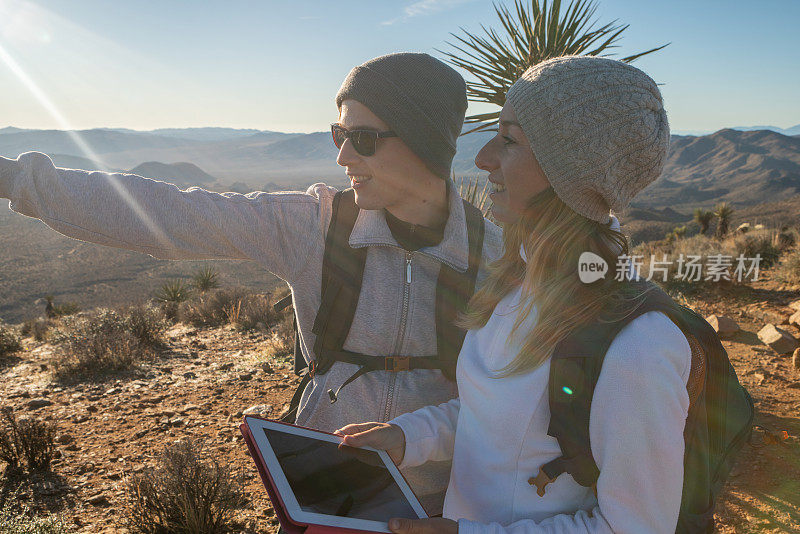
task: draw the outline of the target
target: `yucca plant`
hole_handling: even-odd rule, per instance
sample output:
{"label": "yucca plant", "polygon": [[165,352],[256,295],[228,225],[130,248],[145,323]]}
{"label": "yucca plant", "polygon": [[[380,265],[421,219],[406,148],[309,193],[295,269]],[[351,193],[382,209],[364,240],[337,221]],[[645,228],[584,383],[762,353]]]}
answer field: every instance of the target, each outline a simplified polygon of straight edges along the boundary
{"label": "yucca plant", "polygon": [[202,293],[204,293],[209,290],[219,287],[219,272],[208,266],[207,266],[195,272],[192,276],[192,282],[195,288]]}
{"label": "yucca plant", "polygon": [[189,299],[191,295],[191,287],[188,283],[181,279],[173,279],[165,282],[156,292],[154,296],[157,301],[165,303],[173,303],[177,304],[185,301]]}
{"label": "yucca plant", "polygon": [[718,220],[715,237],[721,238],[728,234],[731,218],[733,213],[733,208],[728,203],[724,202],[716,206],[714,213]]}
{"label": "yucca plant", "polygon": [[[460,28],[464,35],[451,34],[458,42],[448,43],[455,51],[441,51],[452,64],[465,70],[477,80],[466,83],[469,101],[494,104],[501,107],[505,104],[505,96],[512,83],[518,79],[526,69],[547,59],[568,55],[610,56],[628,25],[617,25],[616,20],[598,27],[594,15],[598,4],[591,0],[571,0],[562,12],[562,1],[531,0],[529,8],[524,0],[514,0],[514,11],[503,5],[493,4],[501,26],[500,31],[481,25],[484,35],[477,35]],[[478,125],[466,133],[488,129],[497,123],[500,110],[468,116],[465,123]],[[664,48],[666,44],[649,50],[624,57],[621,61],[628,62]]]}
{"label": "yucca plant", "polygon": [[711,222],[713,220],[714,214],[712,211],[708,211],[698,208],[694,212],[694,220],[700,227],[700,233],[705,235],[708,230]]}
{"label": "yucca plant", "polygon": [[480,210],[484,217],[490,217],[491,202],[489,197],[490,189],[488,180],[485,180],[482,189],[480,186],[480,178],[473,179],[461,177],[457,179],[453,174],[453,180],[457,185],[460,196],[472,204]]}

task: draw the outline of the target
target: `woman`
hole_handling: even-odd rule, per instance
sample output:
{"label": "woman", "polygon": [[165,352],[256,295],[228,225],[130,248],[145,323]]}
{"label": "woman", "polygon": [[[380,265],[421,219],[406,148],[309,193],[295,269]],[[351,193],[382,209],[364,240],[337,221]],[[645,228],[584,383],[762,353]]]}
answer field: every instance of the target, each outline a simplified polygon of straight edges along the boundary
{"label": "woman", "polygon": [[[662,312],[646,312],[633,319],[612,340],[593,394],[589,427],[591,452],[599,472],[595,488],[580,485],[566,472],[545,485],[534,479],[541,467],[562,454],[557,441],[547,433],[550,420],[548,385],[551,356],[558,342],[582,326],[625,318],[643,301],[631,284],[615,280],[617,257],[628,252],[624,235],[611,228],[609,211],[621,212],[635,195],[660,175],[668,151],[669,128],[658,87],[646,74],[622,62],[596,57],[565,57],[546,61],[529,69],[509,90],[496,135],[479,153],[475,163],[490,174],[494,216],[506,224],[503,257],[491,266],[489,277],[472,299],[461,323],[469,329],[459,359],[457,378],[460,398],[399,416],[388,423],[353,424],[338,430],[347,445],[383,447],[404,467],[452,457],[453,465],[442,518],[390,521],[390,530],[405,533],[674,532],[681,504],[684,448],[683,433],[690,402],[687,390],[692,351],[682,331]],[[598,255],[610,266],[607,275],[596,282],[583,284],[578,275],[579,258],[584,251]]]}

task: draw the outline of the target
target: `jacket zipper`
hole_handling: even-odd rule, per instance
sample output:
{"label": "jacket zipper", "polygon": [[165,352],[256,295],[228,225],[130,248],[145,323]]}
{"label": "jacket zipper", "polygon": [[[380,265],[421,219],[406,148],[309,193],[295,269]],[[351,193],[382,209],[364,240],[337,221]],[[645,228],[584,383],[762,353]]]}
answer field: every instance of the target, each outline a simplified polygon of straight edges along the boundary
{"label": "jacket zipper", "polygon": [[[412,253],[406,250],[405,267],[405,279],[403,295],[401,321],[396,344],[393,356],[396,356],[400,351],[404,337],[409,306],[410,288],[412,280]],[[389,379],[386,404],[382,421],[386,421],[389,419],[390,411],[393,400],[393,395],[395,383],[397,378],[396,373],[392,372]]]}

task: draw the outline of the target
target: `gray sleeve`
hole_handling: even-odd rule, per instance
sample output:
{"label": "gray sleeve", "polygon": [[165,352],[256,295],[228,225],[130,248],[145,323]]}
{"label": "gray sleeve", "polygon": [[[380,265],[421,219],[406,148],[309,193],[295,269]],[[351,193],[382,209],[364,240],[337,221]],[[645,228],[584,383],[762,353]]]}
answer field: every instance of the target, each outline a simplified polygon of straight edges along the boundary
{"label": "gray sleeve", "polygon": [[161,259],[248,259],[256,261],[281,278],[290,282],[301,273],[316,249],[321,250],[335,190],[323,184],[312,185],[307,192],[254,193],[216,193],[193,187],[182,191],[175,185],[134,175],[84,171],[57,168],[46,155],[33,152],[21,155],[16,161],[0,157],[0,197],[10,198],[10,208],[24,215],[40,219],[55,230],[67,236],[85,241],[142,252]]}

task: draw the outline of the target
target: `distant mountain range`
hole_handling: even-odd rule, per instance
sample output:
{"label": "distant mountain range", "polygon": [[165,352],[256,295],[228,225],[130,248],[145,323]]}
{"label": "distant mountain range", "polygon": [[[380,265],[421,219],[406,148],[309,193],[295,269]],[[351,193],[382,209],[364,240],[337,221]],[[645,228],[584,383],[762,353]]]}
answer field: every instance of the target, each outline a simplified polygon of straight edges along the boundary
{"label": "distant mountain range", "polygon": [[[52,130],[28,130],[10,127],[0,130],[0,156],[15,157],[23,151],[37,150],[50,154],[58,165],[75,168],[121,170],[174,182],[181,186],[197,185],[236,191],[303,188],[317,180],[340,186],[347,184],[343,169],[336,164],[336,150],[327,132],[293,133],[223,128],[160,129],[147,132],[122,129],[99,129],[71,132]],[[769,130],[752,130],[747,128],[721,130],[705,136],[673,136],[669,158],[662,177],[633,200],[636,208],[649,210],[668,206],[680,212],[725,201],[738,205],[750,205],[800,194],[800,137]],[[484,174],[474,166],[474,157],[493,133],[483,132],[460,137],[452,169],[457,176],[474,177]],[[76,140],[76,136],[92,149],[93,155],[84,154]],[[789,133],[800,132],[799,125],[782,131]]]}

